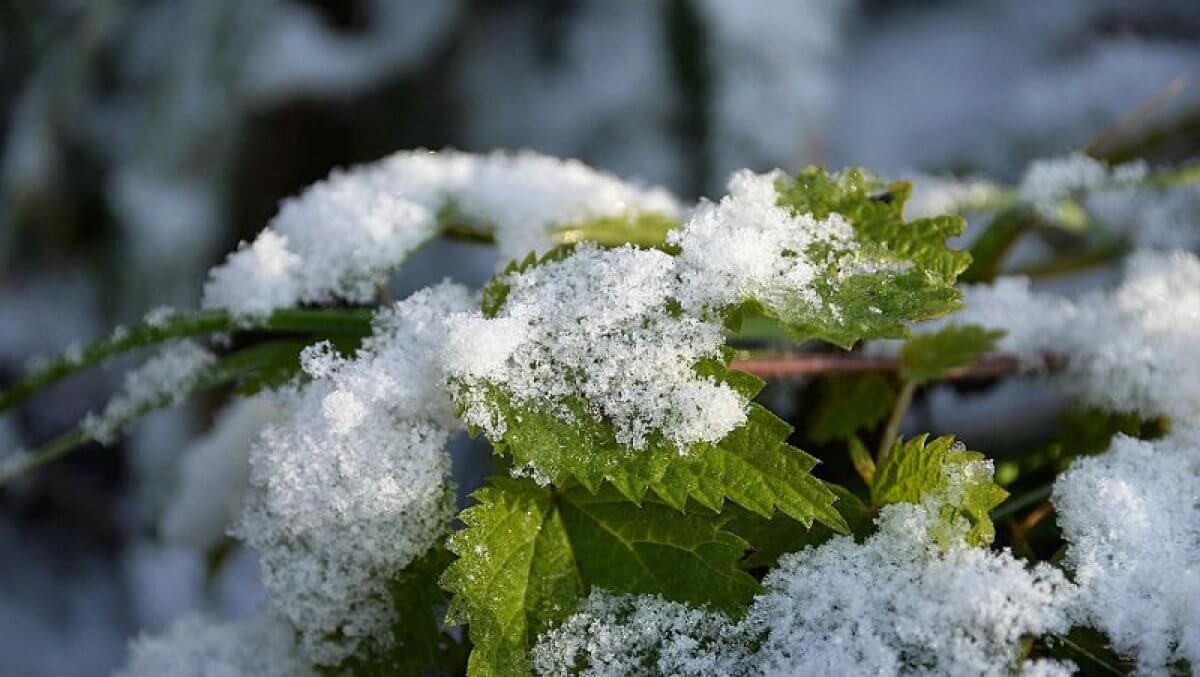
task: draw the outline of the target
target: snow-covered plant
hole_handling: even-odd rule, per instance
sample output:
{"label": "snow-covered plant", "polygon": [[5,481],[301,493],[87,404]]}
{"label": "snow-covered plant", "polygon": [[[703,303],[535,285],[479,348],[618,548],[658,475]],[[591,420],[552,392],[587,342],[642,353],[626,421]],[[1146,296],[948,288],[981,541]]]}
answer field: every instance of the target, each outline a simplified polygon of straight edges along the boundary
{"label": "snow-covered plant", "polygon": [[[76,371],[126,351],[162,344],[106,408],[48,446],[4,460],[8,480],[92,440],[107,444],[141,413],[229,384],[246,398],[219,415],[215,430],[185,453],[181,487],[161,521],[169,541],[220,551],[225,533],[256,552],[266,600],[252,617],[224,622],[193,616],[132,645],[126,674],[817,675],[1057,675],[1102,670],[1168,674],[1200,666],[1200,353],[1200,260],[1160,233],[1143,239],[1127,221],[1163,214],[1154,195],[1192,190],[1193,172],[1107,165],[1081,155],[1035,164],[1016,189],[981,180],[931,179],[910,218],[910,182],[886,181],[860,169],[732,174],[725,197],[685,208],[665,190],[635,185],[576,163],[538,155],[414,151],[334,174],[285,204],[265,229],[210,272],[200,312],[151,312],[145,322],[40,366],[0,397],[4,409]],[[915,397],[953,379],[991,380],[1019,375],[1089,407],[1050,449],[999,462],[948,434],[922,434],[905,415]],[[1069,298],[1040,291],[1027,277],[1001,275],[1014,241],[1043,231],[1081,239],[1093,261],[1111,261],[1140,244],[1113,288]],[[501,265],[480,291],[445,280],[395,303],[387,287],[391,274],[437,236],[496,243]],[[488,440],[496,472],[458,512],[449,444],[462,433]],[[816,375],[805,391],[800,430],[766,408],[763,376]],[[1043,552],[1039,527],[1056,510],[1062,552]],[[939,210],[992,213],[984,231],[964,233],[965,219]]]}

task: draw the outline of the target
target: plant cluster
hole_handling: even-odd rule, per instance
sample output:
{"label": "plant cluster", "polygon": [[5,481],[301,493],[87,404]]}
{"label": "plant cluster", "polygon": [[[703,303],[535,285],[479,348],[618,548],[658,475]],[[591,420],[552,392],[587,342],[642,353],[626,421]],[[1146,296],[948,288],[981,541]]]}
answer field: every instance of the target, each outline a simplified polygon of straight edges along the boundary
{"label": "plant cluster", "polygon": [[[246,398],[222,415],[206,445],[185,461],[183,489],[164,524],[197,543],[213,544],[224,530],[257,551],[268,600],[255,616],[225,625],[190,616],[163,635],[135,641],[125,674],[435,674],[514,675],[1069,674],[1076,670],[1186,671],[1200,662],[1200,262],[1161,226],[1133,232],[1126,223],[1163,223],[1168,201],[1194,199],[1194,171],[1106,165],[1081,155],[1036,164],[1016,190],[985,182],[931,181],[934,193],[857,169],[733,174],[726,197],[685,209],[670,194],[545,156],[416,151],[337,173],[286,203],[266,229],[210,273],[200,312],[153,311],[144,323],[40,366],[0,398],[2,410],[55,381],[124,351],[161,344],[108,407],[44,448],[6,458],[2,475],[10,480],[91,440],[107,442],[138,416],[203,390],[232,386]],[[1015,376],[1041,379],[1089,408],[1078,433],[1043,454],[1000,464],[949,436],[900,435],[905,413],[918,390],[943,379]],[[998,275],[1016,238],[1036,228],[1077,236],[1089,257],[1130,255],[1119,285],[1073,298],[1039,292],[1026,277]],[[446,281],[392,303],[383,285],[421,245],[441,235],[495,243],[504,266],[480,292]],[[794,428],[764,406],[762,373],[780,344],[838,368],[819,378],[820,400],[804,415],[824,460],[853,467],[847,482],[822,474],[817,457],[792,445]],[[490,442],[497,473],[457,512],[448,443],[463,431]],[[1051,505],[1066,548],[1041,554],[1027,539]],[[968,210],[994,215],[967,251],[953,248]],[[1013,529],[1012,548],[994,548],[999,522]]]}

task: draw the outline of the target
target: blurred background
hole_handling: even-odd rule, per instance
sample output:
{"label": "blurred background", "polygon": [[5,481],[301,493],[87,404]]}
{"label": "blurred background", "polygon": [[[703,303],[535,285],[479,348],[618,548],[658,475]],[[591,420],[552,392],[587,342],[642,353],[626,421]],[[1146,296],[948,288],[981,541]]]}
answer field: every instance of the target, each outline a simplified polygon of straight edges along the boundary
{"label": "blurred background", "polygon": [[[535,149],[672,189],[686,201],[720,196],[730,170],[862,165],[887,176],[988,177],[1012,183],[1034,158],[1060,155],[1102,141],[1107,159],[1176,163],[1197,155],[1200,145],[1200,5],[1193,0],[1131,2],[1112,0],[545,0],[0,0],[0,388],[17,378],[31,360],[92,340],[160,305],[195,308],[207,268],[265,225],[280,201],[339,166],[370,161],[402,148]],[[246,614],[260,599],[253,556],[219,536],[202,543],[179,541],[164,520],[177,489],[181,459],[194,452],[222,408],[219,397],[150,416],[113,448],[93,447],[0,492],[0,676],[104,675],[123,661],[127,639],[197,609],[224,618]],[[68,428],[119,386],[124,362],[68,380],[0,420],[0,450],[36,445]],[[999,447],[1003,418],[977,423],[995,393],[971,399],[957,392],[929,393],[915,426],[953,428],[977,448]],[[487,248],[442,243],[425,250],[394,282],[398,295],[448,275],[476,285],[495,267]],[[776,409],[801,423],[805,384],[775,389]],[[241,410],[220,434],[248,439],[268,415]],[[465,468],[460,479],[468,486],[484,469]]]}

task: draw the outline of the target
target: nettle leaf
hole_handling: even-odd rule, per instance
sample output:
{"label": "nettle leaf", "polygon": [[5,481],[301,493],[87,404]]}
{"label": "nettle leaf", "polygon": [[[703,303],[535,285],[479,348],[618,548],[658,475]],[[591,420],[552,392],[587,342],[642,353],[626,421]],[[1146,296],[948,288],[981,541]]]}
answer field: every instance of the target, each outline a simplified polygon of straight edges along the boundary
{"label": "nettle leaf", "polygon": [[[731,504],[722,514],[731,518],[725,528],[746,540],[752,549],[742,561],[742,567],[748,570],[761,569],[774,567],[782,555],[825,543],[838,533],[822,524],[807,526],[778,512],[769,518]],[[838,496],[837,509],[850,527],[852,534],[857,538],[865,538],[872,530],[873,518],[870,509],[860,498],[848,490],[836,485],[830,485]]]}
{"label": "nettle leaf", "polygon": [[[718,512],[727,498],[765,516],[777,509],[809,526],[814,519],[842,532],[848,527],[833,505],[836,497],[825,483],[810,474],[818,460],[785,442],[792,432],[791,426],[758,404],[749,404],[747,421],[716,444],[695,443],[683,451],[660,435],[651,435],[644,449],[634,450],[617,441],[611,424],[591,416],[581,402],[567,404],[574,420],[565,420],[558,413],[529,404],[514,402],[501,388],[485,386],[487,396],[504,419],[504,434],[491,442],[498,453],[510,453],[518,465],[530,464],[557,485],[574,480],[595,492],[607,481],[631,501],[640,502],[651,488],[666,504],[683,511],[689,499]],[[764,384],[758,377],[728,369],[723,363],[712,361],[697,366],[698,373],[714,376],[750,399]]]}
{"label": "nettle leaf", "polygon": [[594,242],[602,246],[615,247],[630,243],[659,248],[669,251],[673,250],[665,242],[667,233],[680,225],[679,219],[665,215],[652,212],[648,213],[634,213],[615,216],[596,218],[567,224],[553,230],[555,239],[563,244],[572,244],[582,242]]}
{"label": "nettle leaf", "polygon": [[907,441],[897,441],[888,455],[878,463],[871,488],[872,503],[876,508],[895,503],[920,503],[928,497],[943,503],[943,516],[949,521],[966,519],[970,526],[967,536],[968,542],[979,545],[991,544],[995,534],[989,513],[1007,497],[1007,492],[993,482],[991,470],[986,464],[983,454],[968,450],[949,435],[928,441],[928,435],[920,435]]}
{"label": "nettle leaf", "polygon": [[920,382],[940,378],[949,370],[973,363],[986,354],[995,351],[997,342],[1006,333],[1001,330],[990,330],[974,325],[949,325],[941,330],[912,337],[905,343],[900,353],[901,377],[911,381]]}
{"label": "nettle leaf", "polygon": [[890,380],[878,374],[838,375],[823,379],[819,401],[809,421],[808,436],[820,443],[847,438],[861,430],[872,428],[885,419],[891,410],[896,396],[896,391]]}
{"label": "nettle leaf", "polygon": [[[906,337],[906,322],[937,317],[961,308],[960,293],[953,286],[958,275],[970,264],[970,254],[947,248],[946,239],[961,234],[966,222],[956,214],[905,222],[902,210],[912,188],[906,181],[886,184],[859,168],[832,174],[812,165],[793,178],[778,182],[779,206],[790,208],[797,214],[810,213],[817,218],[827,218],[832,212],[844,216],[854,229],[858,250],[849,257],[839,256],[828,275],[816,284],[816,291],[827,307],[816,307],[800,298],[793,303],[758,300],[760,312],[780,320],[799,338],[817,338],[848,348],[861,339]],[[839,267],[864,263],[862,272],[845,272]],[[822,252],[806,252],[819,260]]]}
{"label": "nettle leaf", "polygon": [[478,504],[460,514],[466,528],[451,537],[448,548],[460,557],[446,571],[441,584],[454,594],[447,617],[447,623],[467,624],[474,649],[469,660],[470,675],[513,675],[529,673],[528,651],[539,634],[563,620],[593,587],[629,594],[659,594],[673,600],[712,607],[737,614],[760,588],[754,579],[737,568],[747,543],[722,528],[727,518],[704,511],[683,514],[651,500],[638,507],[608,487],[595,494],[578,485],[563,489],[542,488],[530,482],[500,477],[473,495]]}

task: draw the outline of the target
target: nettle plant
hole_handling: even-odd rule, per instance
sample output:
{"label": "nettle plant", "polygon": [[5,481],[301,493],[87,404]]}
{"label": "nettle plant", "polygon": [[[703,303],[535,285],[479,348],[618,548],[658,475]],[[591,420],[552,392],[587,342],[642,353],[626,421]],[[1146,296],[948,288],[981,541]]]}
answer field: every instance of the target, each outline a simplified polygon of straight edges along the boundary
{"label": "nettle plant", "polygon": [[[144,323],[41,366],[0,398],[5,409],[61,378],[122,352],[162,343],[161,351],[127,376],[125,391],[75,431],[5,463],[8,480],[92,440],[109,442],[136,417],[199,391],[228,386],[276,411],[249,449],[249,484],[215,462],[184,463],[185,514],[233,506],[227,532],[257,551],[268,599],[257,615],[227,624],[189,616],[161,636],[134,641],[125,674],[439,674],[516,675],[1069,674],[1073,672],[1186,672],[1200,662],[1200,276],[1200,260],[1171,248],[1160,226],[1148,242],[1120,224],[1164,218],[1161,205],[1194,199],[1195,171],[1108,166],[1080,155],[1036,164],[1017,190],[983,182],[938,183],[909,210],[992,213],[968,253],[947,245],[965,226],[956,213],[906,219],[910,183],[883,181],[862,170],[736,173],[724,198],[685,210],[665,191],[631,185],[577,163],[540,156],[421,151],[333,175],[285,204],[266,230],[210,273],[202,312],[152,311]],[[1009,378],[1021,385],[1059,388],[1081,405],[1065,420],[1057,443],[997,464],[953,438],[898,434],[914,394],[936,381]],[[1118,286],[1070,298],[1034,291],[1027,277],[997,275],[1021,234],[1048,229],[1084,248],[1051,261],[1058,268],[1134,252]],[[423,244],[441,235],[495,243],[506,266],[478,293],[447,281],[392,303],[381,285]],[[810,375],[801,434],[849,478],[840,484],[817,477],[818,458],[789,444],[794,428],[759,402],[766,375]],[[463,431],[490,441],[497,472],[456,515],[448,442]],[[1002,523],[1012,548],[991,547]]]}

